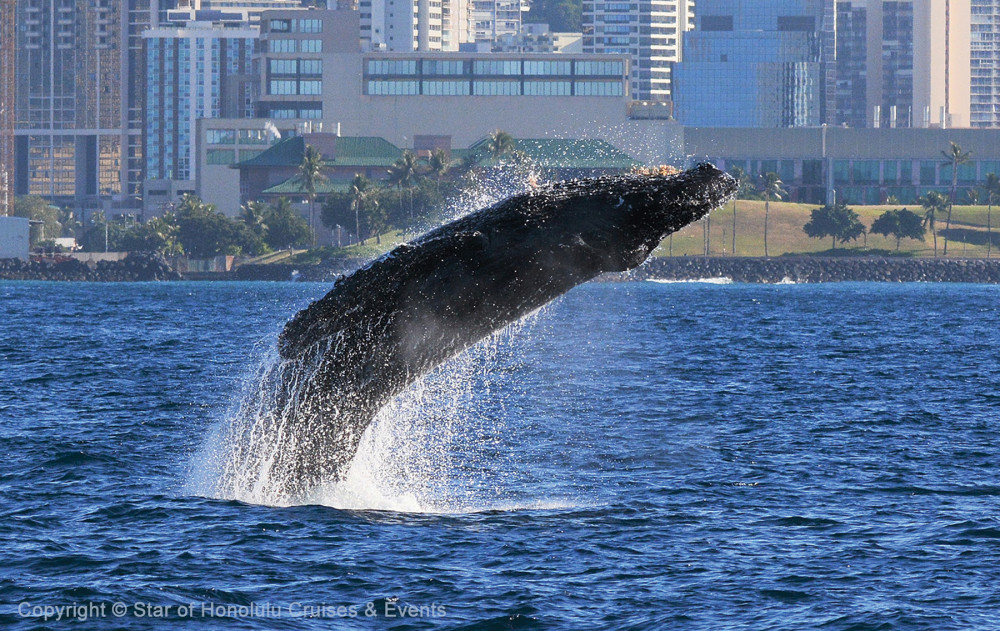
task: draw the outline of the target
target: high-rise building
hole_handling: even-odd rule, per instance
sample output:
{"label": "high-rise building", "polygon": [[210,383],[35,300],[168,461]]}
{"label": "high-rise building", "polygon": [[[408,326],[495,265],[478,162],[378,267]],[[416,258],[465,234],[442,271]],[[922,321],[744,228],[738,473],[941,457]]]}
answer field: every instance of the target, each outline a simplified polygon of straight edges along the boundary
{"label": "high-rise building", "polygon": [[110,207],[126,208],[134,205],[141,186],[141,89],[142,84],[140,31],[150,23],[149,0],[94,0],[85,3],[68,0],[23,0],[17,3],[17,31],[16,166],[15,191],[19,194],[39,194],[59,203],[83,208]]}
{"label": "high-rise building", "polygon": [[0,217],[11,214],[13,210],[14,160],[14,116],[16,77],[15,16],[16,0],[0,0]]}
{"label": "high-rise building", "polygon": [[251,117],[254,113],[255,91],[259,81],[252,65],[260,30],[244,22],[210,21],[204,18],[220,17],[212,12],[205,14],[198,12],[194,20],[147,30],[143,34],[146,46],[146,110],[144,135],[146,207],[150,209],[150,200],[173,199],[187,192],[194,192],[196,156],[195,135],[197,119]]}
{"label": "high-rise building", "polygon": [[834,0],[780,0],[764,3],[747,0],[698,0],[695,30],[684,33],[684,58],[675,68],[673,86],[676,118],[684,125],[714,127],[784,127],[817,126],[833,119],[835,107],[836,18]]}
{"label": "high-rise building", "polygon": [[365,49],[393,51],[457,51],[460,44],[474,41],[472,14],[472,0],[360,0],[358,4],[360,15],[362,45]]}
{"label": "high-rise building", "polygon": [[1000,0],[971,0],[970,87],[970,127],[1000,127]]}
{"label": "high-rise building", "polygon": [[1000,96],[1000,84],[993,88],[993,69],[1000,60],[1000,51],[994,48],[991,23],[1000,21],[990,6],[994,0],[973,0],[981,5],[973,11],[969,0],[837,0],[837,111],[834,122],[854,127],[947,127],[994,126],[988,114]]}
{"label": "high-rise building", "polygon": [[628,54],[632,60],[631,92],[635,99],[645,101],[670,101],[673,93],[672,78],[673,65],[683,59],[683,34],[694,26],[695,1],[691,0],[653,0],[641,2],[625,0],[583,0],[583,52],[588,53]]}
{"label": "high-rise building", "polygon": [[492,44],[502,37],[517,34],[521,29],[524,14],[530,9],[529,1],[525,0],[472,0],[472,18],[474,25],[474,41]]}

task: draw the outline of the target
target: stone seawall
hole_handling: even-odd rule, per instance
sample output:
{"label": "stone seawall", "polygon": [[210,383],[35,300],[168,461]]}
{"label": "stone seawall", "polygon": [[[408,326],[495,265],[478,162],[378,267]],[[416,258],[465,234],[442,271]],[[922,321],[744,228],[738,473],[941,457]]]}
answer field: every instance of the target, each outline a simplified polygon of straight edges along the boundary
{"label": "stone seawall", "polygon": [[732,257],[661,257],[652,259],[642,266],[627,273],[604,275],[601,280],[692,280],[725,277],[737,282],[752,283],[767,283],[792,282],[803,283],[857,281],[898,282],[945,282],[1000,283],[1000,259],[974,259],[845,257],[841,258],[802,257],[754,258]]}
{"label": "stone seawall", "polygon": [[88,281],[99,282],[113,282],[178,280],[182,277],[161,257],[149,254],[133,253],[119,261],[102,260],[89,264],[75,259],[34,261],[24,261],[20,259],[0,259],[0,280]]}

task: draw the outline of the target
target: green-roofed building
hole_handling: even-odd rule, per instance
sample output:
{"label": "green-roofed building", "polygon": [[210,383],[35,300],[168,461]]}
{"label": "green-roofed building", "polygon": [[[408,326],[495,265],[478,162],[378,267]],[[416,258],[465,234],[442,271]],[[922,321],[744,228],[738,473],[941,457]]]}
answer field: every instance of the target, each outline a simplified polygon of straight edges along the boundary
{"label": "green-roofed building", "polygon": [[321,195],[350,190],[350,182],[357,173],[372,179],[384,179],[388,168],[402,156],[403,150],[381,138],[367,137],[344,137],[326,133],[311,133],[284,139],[257,155],[231,166],[239,171],[241,202],[272,199],[283,196],[302,199],[307,194],[297,174],[307,145],[315,146],[323,155],[324,173],[327,179],[316,191]]}

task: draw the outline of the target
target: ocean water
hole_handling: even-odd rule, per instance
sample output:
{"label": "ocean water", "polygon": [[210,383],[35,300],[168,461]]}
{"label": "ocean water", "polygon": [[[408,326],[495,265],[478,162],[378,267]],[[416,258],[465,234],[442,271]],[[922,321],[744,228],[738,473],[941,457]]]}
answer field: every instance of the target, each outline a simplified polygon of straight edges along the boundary
{"label": "ocean water", "polygon": [[273,505],[240,488],[219,497],[214,439],[269,361],[282,323],[327,288],[318,284],[52,284],[0,282],[0,623],[14,628],[491,629],[992,629],[1000,609],[1000,334],[997,327],[1000,288],[990,286],[853,284],[761,286],[689,283],[587,284],[437,372],[386,408],[372,427],[345,482],[319,490],[307,505]]}

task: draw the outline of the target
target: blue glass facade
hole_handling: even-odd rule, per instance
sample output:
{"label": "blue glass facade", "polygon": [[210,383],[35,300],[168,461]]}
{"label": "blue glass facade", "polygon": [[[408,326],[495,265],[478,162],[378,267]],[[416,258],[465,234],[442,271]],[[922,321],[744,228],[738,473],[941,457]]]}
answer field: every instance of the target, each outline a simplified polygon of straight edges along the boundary
{"label": "blue glass facade", "polygon": [[177,29],[173,32],[162,30],[147,33],[146,73],[147,77],[146,119],[144,137],[146,163],[146,179],[193,180],[196,161],[194,139],[196,121],[200,118],[248,117],[253,114],[253,75],[251,65],[257,39],[245,31],[243,37],[233,37],[221,29]]}
{"label": "blue glass facade", "polygon": [[681,123],[690,126],[733,127],[783,127],[816,126],[828,121],[834,110],[835,84],[835,4],[833,0],[780,0],[764,3],[741,0],[703,0],[697,4],[696,30],[684,34],[684,61],[677,65],[674,74],[674,99],[676,116]]}

